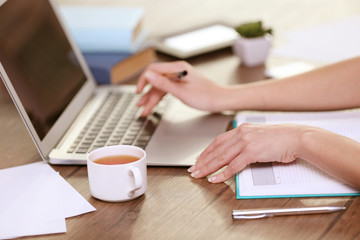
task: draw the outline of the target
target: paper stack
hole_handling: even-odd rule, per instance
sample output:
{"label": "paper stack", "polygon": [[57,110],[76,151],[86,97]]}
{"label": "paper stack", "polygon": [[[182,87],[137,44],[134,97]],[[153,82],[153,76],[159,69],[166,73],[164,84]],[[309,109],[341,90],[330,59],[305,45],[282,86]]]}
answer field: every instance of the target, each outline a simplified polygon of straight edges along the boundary
{"label": "paper stack", "polygon": [[0,239],[7,239],[25,236],[66,232],[66,226],[65,219],[71,217],[93,211],[96,209],[90,204],[56,172],[44,161],[7,169],[0,170],[0,189],[1,193],[0,204]]}

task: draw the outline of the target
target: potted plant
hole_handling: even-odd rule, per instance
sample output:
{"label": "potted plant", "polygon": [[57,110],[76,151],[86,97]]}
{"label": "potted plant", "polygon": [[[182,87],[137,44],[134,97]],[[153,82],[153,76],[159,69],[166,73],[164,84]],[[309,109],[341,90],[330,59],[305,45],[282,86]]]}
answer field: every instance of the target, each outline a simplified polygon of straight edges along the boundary
{"label": "potted plant", "polygon": [[250,67],[258,66],[264,64],[268,55],[269,51],[271,47],[272,35],[272,29],[270,28],[265,29],[263,26],[261,20],[256,22],[249,22],[241,24],[235,27],[235,29],[239,36],[233,43],[233,50],[239,57],[244,65]]}

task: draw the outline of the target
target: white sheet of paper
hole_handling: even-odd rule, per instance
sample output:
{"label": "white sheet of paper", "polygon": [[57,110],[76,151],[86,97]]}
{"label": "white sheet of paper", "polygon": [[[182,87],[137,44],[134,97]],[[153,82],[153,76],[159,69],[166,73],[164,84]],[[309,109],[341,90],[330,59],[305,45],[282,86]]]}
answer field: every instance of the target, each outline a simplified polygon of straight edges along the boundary
{"label": "white sheet of paper", "polygon": [[316,61],[324,63],[331,63],[355,57],[360,55],[360,30],[360,16],[359,16],[337,21],[306,29],[293,32],[286,35],[286,38],[289,40],[287,44],[278,47],[272,51],[272,54],[284,57],[289,57],[303,60]]}
{"label": "white sheet of paper", "polygon": [[[61,177],[57,179],[59,186],[59,193],[57,193],[62,195],[62,201],[64,212],[63,211],[65,218],[75,217],[73,216],[75,216],[94,211],[96,210],[87,200],[83,198],[83,196],[78,193],[66,180]],[[60,190],[60,184],[62,188],[61,193]]]}
{"label": "white sheet of paper", "polygon": [[1,194],[0,203],[0,239],[13,238],[23,236],[36,235],[66,232],[65,218],[81,214],[95,210],[88,202],[45,162],[39,162],[31,164],[7,169],[0,170],[0,190]]}

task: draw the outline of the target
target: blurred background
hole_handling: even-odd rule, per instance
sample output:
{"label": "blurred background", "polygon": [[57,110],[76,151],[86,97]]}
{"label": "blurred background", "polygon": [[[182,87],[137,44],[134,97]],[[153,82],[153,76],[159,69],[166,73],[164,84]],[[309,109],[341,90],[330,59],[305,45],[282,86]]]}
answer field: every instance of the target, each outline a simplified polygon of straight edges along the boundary
{"label": "blurred background", "polygon": [[354,16],[360,15],[360,1],[356,0],[304,0],[300,1],[294,0],[271,0],[267,1],[259,0],[199,0],[195,1],[191,0],[184,0],[180,1],[170,0],[57,0],[58,4],[71,5],[80,5],[84,4],[97,5],[110,5],[115,4],[121,6],[140,6],[146,8],[145,23],[150,32],[150,37],[156,37],[187,29],[191,26],[201,25],[217,21],[224,21],[234,25],[238,24],[242,22],[261,19],[265,24],[273,27],[277,38],[288,32]]}

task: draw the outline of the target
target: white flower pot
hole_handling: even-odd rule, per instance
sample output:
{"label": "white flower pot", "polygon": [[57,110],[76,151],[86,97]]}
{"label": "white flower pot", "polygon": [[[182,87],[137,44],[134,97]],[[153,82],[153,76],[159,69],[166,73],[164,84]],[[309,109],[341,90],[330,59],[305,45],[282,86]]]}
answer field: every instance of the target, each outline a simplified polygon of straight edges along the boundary
{"label": "white flower pot", "polygon": [[233,49],[234,53],[238,56],[243,64],[248,67],[252,67],[259,66],[265,64],[268,55],[271,47],[271,43],[272,39],[271,35],[267,35],[263,37],[251,38],[246,38],[240,37],[235,40],[233,44]]}

